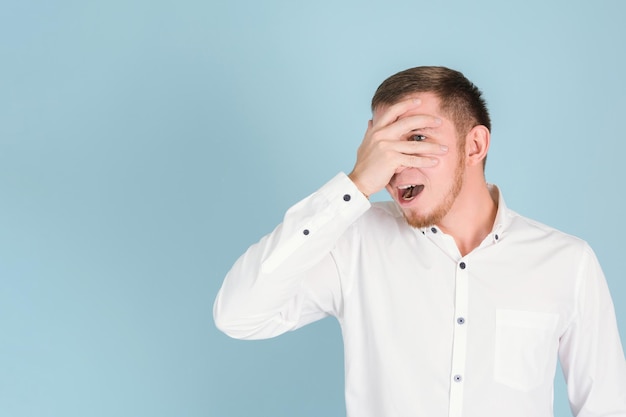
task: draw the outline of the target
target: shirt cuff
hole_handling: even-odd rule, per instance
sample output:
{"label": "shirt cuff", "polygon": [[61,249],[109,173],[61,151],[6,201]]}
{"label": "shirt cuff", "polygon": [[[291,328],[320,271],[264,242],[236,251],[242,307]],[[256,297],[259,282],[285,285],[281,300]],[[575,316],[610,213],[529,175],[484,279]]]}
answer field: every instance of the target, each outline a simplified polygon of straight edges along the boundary
{"label": "shirt cuff", "polygon": [[[329,252],[343,233],[364,213],[370,208],[371,204],[344,172],[338,174],[317,191],[290,208],[286,214],[279,233],[277,245],[273,249],[262,265],[261,272],[269,273],[291,261],[303,262],[302,257],[313,258],[319,254]],[[303,247],[307,249],[302,253]]]}

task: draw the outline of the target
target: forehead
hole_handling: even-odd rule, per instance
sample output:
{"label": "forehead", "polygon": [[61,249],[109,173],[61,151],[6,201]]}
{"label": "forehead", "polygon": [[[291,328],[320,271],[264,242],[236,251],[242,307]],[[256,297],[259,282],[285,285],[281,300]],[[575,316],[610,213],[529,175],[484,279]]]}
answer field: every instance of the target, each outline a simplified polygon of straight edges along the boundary
{"label": "forehead", "polygon": [[[441,99],[434,93],[430,92],[417,92],[408,94],[400,99],[398,103],[406,100],[417,99],[421,99],[421,104],[413,110],[402,114],[399,118],[420,114],[426,114],[439,117],[440,118],[445,118],[445,117],[440,108]],[[375,120],[393,105],[389,105],[383,104],[374,109],[373,116],[373,120]]]}

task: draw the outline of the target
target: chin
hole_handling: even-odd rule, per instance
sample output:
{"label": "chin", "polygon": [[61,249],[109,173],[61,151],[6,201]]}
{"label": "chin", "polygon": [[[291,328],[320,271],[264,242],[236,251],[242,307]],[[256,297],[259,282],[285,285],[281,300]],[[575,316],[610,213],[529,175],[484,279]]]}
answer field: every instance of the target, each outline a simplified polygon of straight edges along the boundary
{"label": "chin", "polygon": [[437,224],[441,222],[448,212],[450,208],[445,205],[441,205],[434,210],[426,214],[418,212],[414,207],[413,209],[407,208],[402,209],[405,219],[409,225],[415,228],[421,228],[430,227]]}
{"label": "chin", "polygon": [[411,210],[403,210],[403,214],[406,221],[409,225],[415,228],[422,228],[426,227],[431,226],[435,223],[431,216],[418,214]]}

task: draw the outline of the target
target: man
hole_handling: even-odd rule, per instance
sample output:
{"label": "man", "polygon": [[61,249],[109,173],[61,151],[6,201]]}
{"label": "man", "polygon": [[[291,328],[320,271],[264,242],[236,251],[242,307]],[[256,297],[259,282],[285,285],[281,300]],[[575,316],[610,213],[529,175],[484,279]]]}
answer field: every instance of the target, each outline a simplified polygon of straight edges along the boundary
{"label": "man", "polygon": [[[232,337],[247,339],[270,338],[330,315],[339,320],[344,338],[347,412],[350,417],[428,416],[499,417],[552,417],[553,383],[558,358],[562,363],[573,415],[580,417],[626,417],[626,365],[610,294],[596,257],[585,242],[523,217],[507,208],[498,188],[485,182],[484,165],[490,142],[490,119],[480,91],[459,72],[440,67],[418,67],[395,74],[380,85],[372,100],[373,116],[357,154],[356,164],[350,175],[340,174],[310,196],[288,210],[281,225],[246,252],[232,267],[215,301],[214,315],[217,326]],[[386,187],[394,202],[370,203],[367,197]]]}

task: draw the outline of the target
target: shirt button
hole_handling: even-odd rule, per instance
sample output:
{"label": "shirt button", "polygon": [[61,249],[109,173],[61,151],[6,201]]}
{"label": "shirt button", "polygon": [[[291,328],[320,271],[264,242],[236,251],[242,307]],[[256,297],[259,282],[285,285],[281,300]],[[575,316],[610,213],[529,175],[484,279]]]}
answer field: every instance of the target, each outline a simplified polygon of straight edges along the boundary
{"label": "shirt button", "polygon": [[457,322],[460,326],[461,325],[465,324],[465,319],[463,317],[459,317],[458,319],[457,317]]}
{"label": "shirt button", "polygon": [[351,197],[349,194],[345,194],[343,197],[343,200],[347,202],[350,201]]}
{"label": "shirt button", "polygon": [[497,234],[496,233],[494,237],[496,241],[499,239],[499,235]]}
{"label": "shirt button", "polygon": [[437,233],[437,229],[434,227],[432,227],[431,230],[432,233]]}
{"label": "shirt button", "polygon": [[462,377],[461,375],[455,375],[454,377],[454,381],[458,383],[459,382],[461,382],[463,378]]}
{"label": "shirt button", "polygon": [[304,236],[309,235],[309,233],[310,233],[308,229],[304,229],[303,232],[303,234],[306,235]]}
{"label": "shirt button", "polygon": [[459,266],[461,269],[465,269],[466,268],[466,264],[463,262],[462,261],[459,265]]}

